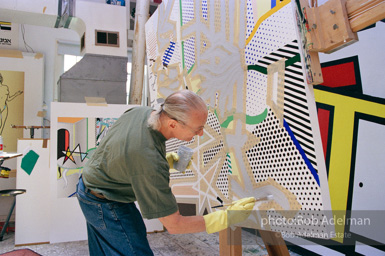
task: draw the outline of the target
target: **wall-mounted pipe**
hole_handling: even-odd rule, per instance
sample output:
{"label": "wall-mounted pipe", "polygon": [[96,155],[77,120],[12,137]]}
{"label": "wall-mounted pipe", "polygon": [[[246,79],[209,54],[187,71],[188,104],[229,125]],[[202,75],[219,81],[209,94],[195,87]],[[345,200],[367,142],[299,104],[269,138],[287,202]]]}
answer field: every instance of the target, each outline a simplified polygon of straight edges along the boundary
{"label": "wall-mounted pipe", "polygon": [[142,101],[143,81],[144,74],[145,54],[145,44],[146,46],[145,37],[145,24],[149,17],[149,13],[150,1],[144,0],[137,0],[136,4],[135,23],[134,33],[133,50],[132,63],[131,76],[130,89],[129,100],[129,104],[136,104],[140,105]]}

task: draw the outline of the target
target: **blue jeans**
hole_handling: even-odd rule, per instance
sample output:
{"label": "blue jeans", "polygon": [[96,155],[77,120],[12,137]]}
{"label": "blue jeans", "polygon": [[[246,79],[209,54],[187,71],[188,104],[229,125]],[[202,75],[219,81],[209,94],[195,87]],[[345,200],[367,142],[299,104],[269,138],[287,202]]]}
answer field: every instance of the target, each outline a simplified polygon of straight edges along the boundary
{"label": "blue jeans", "polygon": [[146,228],[141,215],[134,203],[122,203],[113,201],[106,199],[101,199],[91,194],[89,189],[85,187],[81,176],[77,188],[77,196],[79,203],[87,222],[88,243],[90,255],[98,256],[103,255],[113,256],[114,255],[153,255],[147,239]]}

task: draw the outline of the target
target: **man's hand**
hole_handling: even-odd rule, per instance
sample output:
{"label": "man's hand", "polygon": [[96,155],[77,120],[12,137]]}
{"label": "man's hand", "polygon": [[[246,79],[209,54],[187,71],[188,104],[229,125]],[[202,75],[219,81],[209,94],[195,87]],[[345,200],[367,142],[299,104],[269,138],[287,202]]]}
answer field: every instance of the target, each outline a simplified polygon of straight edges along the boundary
{"label": "man's hand", "polygon": [[239,223],[247,219],[251,213],[251,211],[255,204],[255,197],[247,197],[249,198],[244,198],[234,202],[233,205],[229,206],[226,210],[222,210],[211,213],[204,216],[205,223],[206,227],[206,231],[208,234],[220,231],[227,228],[232,225]]}
{"label": "man's hand", "polygon": [[166,153],[166,158],[170,167],[170,171],[171,173],[173,172],[177,172],[176,168],[175,170],[174,167],[174,162],[178,161],[179,159],[179,157],[177,153],[175,152],[169,152],[171,153]]}

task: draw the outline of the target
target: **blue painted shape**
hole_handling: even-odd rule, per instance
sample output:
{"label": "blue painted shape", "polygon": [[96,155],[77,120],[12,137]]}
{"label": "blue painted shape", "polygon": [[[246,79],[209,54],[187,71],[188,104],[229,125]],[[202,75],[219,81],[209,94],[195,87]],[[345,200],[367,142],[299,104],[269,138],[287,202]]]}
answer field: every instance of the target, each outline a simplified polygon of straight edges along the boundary
{"label": "blue painted shape", "polygon": [[271,0],[271,9],[275,7],[276,5],[276,0]]}
{"label": "blue painted shape", "polygon": [[320,185],[319,177],[316,171],[310,162],[301,146],[295,137],[289,126],[285,120],[283,120],[284,124],[284,126],[286,130],[290,136],[297,149],[300,153],[308,168],[311,172],[315,179],[319,187]]}
{"label": "blue painted shape", "polygon": [[74,197],[77,193],[78,192],[76,192],[72,193],[72,194],[67,197],[69,198]]}
{"label": "blue painted shape", "polygon": [[163,65],[167,66],[168,65],[173,54],[175,49],[175,42],[170,42],[170,45],[166,50],[163,57]]}

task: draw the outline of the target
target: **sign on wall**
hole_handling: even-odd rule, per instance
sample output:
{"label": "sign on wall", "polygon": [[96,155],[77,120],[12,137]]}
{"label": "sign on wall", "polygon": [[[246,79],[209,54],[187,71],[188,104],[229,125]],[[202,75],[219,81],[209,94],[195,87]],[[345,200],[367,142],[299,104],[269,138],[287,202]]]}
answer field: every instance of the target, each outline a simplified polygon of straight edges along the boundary
{"label": "sign on wall", "polygon": [[12,23],[10,22],[0,21],[0,47],[4,49],[18,49],[19,45],[19,24]]}

